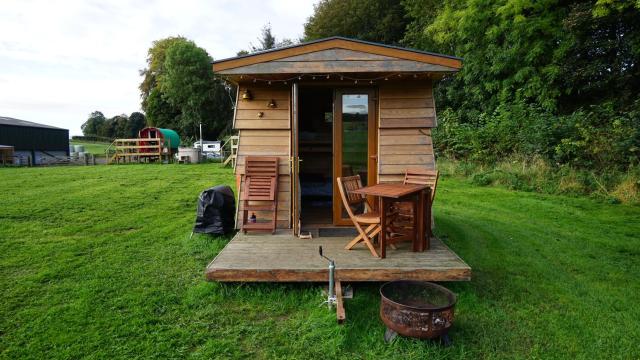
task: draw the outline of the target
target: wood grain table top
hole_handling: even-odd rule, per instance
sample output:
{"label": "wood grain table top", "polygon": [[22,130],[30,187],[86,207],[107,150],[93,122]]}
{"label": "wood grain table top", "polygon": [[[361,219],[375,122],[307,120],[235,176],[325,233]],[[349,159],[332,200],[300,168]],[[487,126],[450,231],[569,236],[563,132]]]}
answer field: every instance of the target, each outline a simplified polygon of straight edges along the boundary
{"label": "wood grain table top", "polygon": [[406,196],[416,192],[424,190],[430,186],[424,185],[411,184],[391,183],[386,183],[382,184],[379,184],[368,186],[355,190],[351,191],[353,193],[376,196],[392,198],[398,198]]}

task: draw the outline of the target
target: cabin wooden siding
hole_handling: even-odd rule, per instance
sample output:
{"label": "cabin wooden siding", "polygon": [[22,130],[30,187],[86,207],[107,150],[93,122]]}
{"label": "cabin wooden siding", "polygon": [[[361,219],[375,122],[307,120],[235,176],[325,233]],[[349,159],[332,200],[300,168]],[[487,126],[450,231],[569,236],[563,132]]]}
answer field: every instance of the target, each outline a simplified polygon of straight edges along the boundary
{"label": "cabin wooden siding", "polygon": [[410,167],[419,167],[429,169],[436,169],[431,133],[431,128],[437,126],[431,81],[403,81],[405,82],[380,83],[378,101],[378,181],[382,183],[402,181],[404,170]]}
{"label": "cabin wooden siding", "polygon": [[[291,137],[290,124],[290,86],[268,86],[251,84],[240,84],[239,91],[239,97],[234,122],[234,128],[239,131],[238,155],[235,175],[240,176],[239,190],[241,199],[244,185],[244,169],[246,156],[278,156],[279,162],[278,205],[277,224],[279,228],[286,228],[290,227],[291,190],[289,161]],[[240,201],[238,215],[237,224],[242,224],[243,205]],[[242,100],[242,94],[248,89],[252,96],[252,100]],[[258,219],[265,218],[268,213],[256,212]],[[268,105],[271,100],[275,101],[276,107],[270,109]]]}

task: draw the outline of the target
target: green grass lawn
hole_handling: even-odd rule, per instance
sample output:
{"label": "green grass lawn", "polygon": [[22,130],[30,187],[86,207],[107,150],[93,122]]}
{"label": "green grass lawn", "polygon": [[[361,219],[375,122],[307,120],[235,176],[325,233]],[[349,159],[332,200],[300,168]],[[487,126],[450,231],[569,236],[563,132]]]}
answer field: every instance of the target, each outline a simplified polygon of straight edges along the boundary
{"label": "green grass lawn", "polygon": [[105,156],[105,152],[108,147],[111,143],[96,142],[78,141],[74,140],[70,140],[70,145],[83,145],[85,148],[85,152],[91,153],[97,156]]}
{"label": "green grass lawn", "polygon": [[354,299],[346,302],[347,324],[337,326],[334,313],[321,306],[320,284],[225,284],[205,282],[203,272],[206,265],[222,248],[228,239],[195,236],[189,241],[198,193],[204,188],[221,183],[234,184],[232,173],[213,164],[201,165],[147,165],[33,168],[1,168],[0,175],[0,357],[7,359],[128,358],[366,358],[429,359],[452,358],[619,358],[640,358],[640,207],[607,204],[587,199],[545,195],[471,186],[463,180],[442,178],[435,207],[438,235],[474,269],[472,282],[443,284],[458,294],[455,325],[451,334],[454,345],[448,348],[402,337],[387,345],[382,340],[384,329],[377,315],[379,303],[378,284],[356,285]]}

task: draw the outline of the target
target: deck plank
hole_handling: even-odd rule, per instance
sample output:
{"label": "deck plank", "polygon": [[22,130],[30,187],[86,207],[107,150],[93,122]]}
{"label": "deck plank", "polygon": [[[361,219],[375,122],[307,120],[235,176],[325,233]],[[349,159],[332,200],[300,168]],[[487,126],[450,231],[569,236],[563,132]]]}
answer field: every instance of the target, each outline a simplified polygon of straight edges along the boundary
{"label": "deck plank", "polygon": [[207,267],[206,276],[208,280],[228,282],[305,282],[326,281],[328,275],[327,262],[318,255],[318,246],[322,246],[325,255],[336,261],[336,279],[347,282],[362,281],[386,281],[406,279],[434,281],[469,281],[471,277],[471,268],[456,254],[437,238],[431,240],[431,249],[424,252],[410,252],[410,243],[400,243],[398,250],[388,250],[386,259],[379,259],[372,256],[366,247],[358,246],[351,250],[344,250],[344,246],[350,241],[349,237],[323,237],[306,240],[295,238],[287,231],[281,230],[276,234],[237,234]]}

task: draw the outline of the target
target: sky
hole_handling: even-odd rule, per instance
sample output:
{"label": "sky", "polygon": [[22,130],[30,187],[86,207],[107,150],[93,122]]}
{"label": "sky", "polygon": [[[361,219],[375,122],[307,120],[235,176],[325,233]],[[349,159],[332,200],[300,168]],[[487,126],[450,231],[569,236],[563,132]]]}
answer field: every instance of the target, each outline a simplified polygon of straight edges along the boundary
{"label": "sky", "polygon": [[261,29],[269,22],[276,39],[302,37],[304,21],[313,13],[313,0],[139,0],[85,1],[67,0],[0,0],[0,115],[70,129],[70,135],[81,135],[80,127],[92,111],[101,111],[107,117],[141,111],[138,86],[141,80],[139,70],[145,68],[147,52],[153,41],[170,36],[182,35],[194,41],[215,59],[233,57],[240,49],[248,49],[250,44],[257,44]]}

